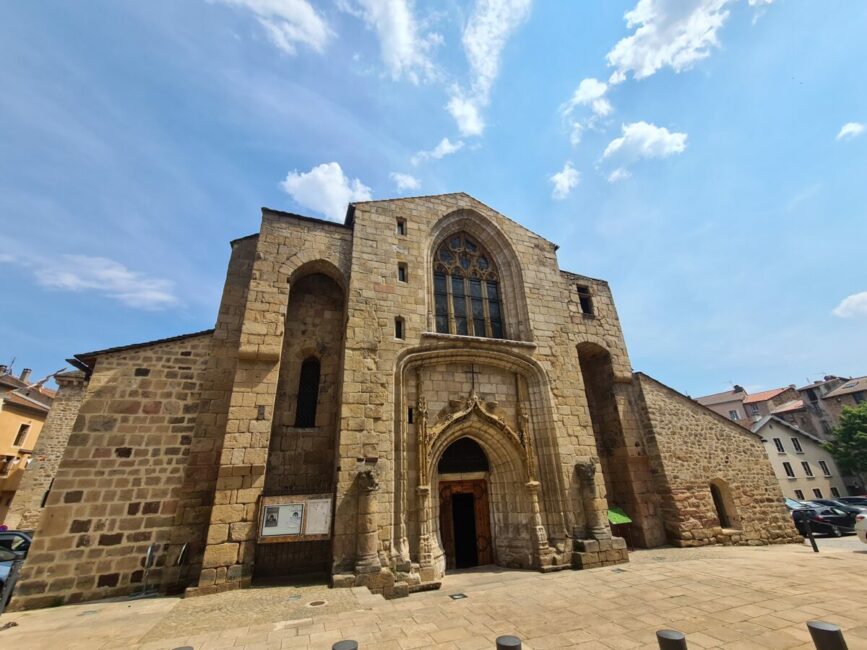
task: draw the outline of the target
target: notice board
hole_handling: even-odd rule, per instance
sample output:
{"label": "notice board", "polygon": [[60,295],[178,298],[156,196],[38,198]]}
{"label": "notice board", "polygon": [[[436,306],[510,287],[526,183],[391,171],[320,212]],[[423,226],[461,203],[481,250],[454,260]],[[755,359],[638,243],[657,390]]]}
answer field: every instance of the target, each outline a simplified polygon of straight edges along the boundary
{"label": "notice board", "polygon": [[319,494],[315,495],[299,495],[262,497],[259,520],[259,543],[279,543],[295,541],[307,541],[326,540],[330,538],[333,504],[333,494]]}

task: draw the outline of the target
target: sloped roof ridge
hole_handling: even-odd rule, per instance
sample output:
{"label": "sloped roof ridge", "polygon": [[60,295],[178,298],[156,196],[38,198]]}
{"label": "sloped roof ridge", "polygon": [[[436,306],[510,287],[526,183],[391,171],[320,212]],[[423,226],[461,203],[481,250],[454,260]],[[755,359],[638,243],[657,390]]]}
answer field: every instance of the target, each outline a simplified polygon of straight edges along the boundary
{"label": "sloped roof ridge", "polygon": [[216,330],[209,329],[158,339],[109,348],[83,353],[75,354],[73,357],[81,362],[87,358],[147,347],[160,344],[178,341],[205,335],[212,334]]}
{"label": "sloped roof ridge", "polygon": [[696,400],[678,391],[641,371],[635,371],[633,375],[646,378],[670,392],[686,400],[707,411],[712,416],[743,433],[761,438],[761,437],[750,429],[743,426],[719,414],[700,403]]}

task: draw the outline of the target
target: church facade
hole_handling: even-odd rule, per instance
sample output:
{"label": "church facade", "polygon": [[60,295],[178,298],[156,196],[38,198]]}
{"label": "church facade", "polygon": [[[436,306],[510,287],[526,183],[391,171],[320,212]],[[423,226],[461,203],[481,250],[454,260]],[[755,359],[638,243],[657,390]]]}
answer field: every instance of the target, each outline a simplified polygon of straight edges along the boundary
{"label": "church facade", "polygon": [[[333,586],[365,586],[390,598],[437,587],[447,570],[483,564],[548,571],[599,567],[628,561],[627,540],[634,546],[783,543],[798,540],[760,438],[645,375],[633,373],[609,287],[606,282],[560,270],[553,244],[464,193],[350,204],[344,224],[264,209],[260,233],[234,241],[216,327],[205,332],[76,355],[75,399],[58,400],[76,411],[46,437],[59,452],[51,486],[23,492],[22,521],[38,521],[35,539],[11,606],[18,609],[132,593],[146,586],[193,595],[249,586],[253,581],[313,571],[329,576]],[[608,516],[612,507],[632,520],[612,531]]]}

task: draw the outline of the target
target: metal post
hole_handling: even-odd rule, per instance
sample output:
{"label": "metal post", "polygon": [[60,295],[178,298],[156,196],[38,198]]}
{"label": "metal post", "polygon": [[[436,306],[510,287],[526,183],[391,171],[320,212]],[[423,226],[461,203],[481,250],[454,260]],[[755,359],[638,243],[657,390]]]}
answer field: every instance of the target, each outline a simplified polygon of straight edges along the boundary
{"label": "metal post", "polygon": [[337,642],[332,645],[332,650],[358,650],[358,642],[353,640],[342,640]]}
{"label": "metal post", "polygon": [[522,642],[518,637],[510,635],[504,635],[496,638],[496,650],[521,650],[522,646]]}
{"label": "metal post", "polygon": [[684,633],[674,630],[657,630],[656,635],[660,650],[687,650],[687,645]]}
{"label": "metal post", "polygon": [[807,527],[808,537],[814,552],[818,553],[819,549],[816,543],[813,533],[812,525],[810,519],[806,519]]}
{"label": "metal post", "polygon": [[806,623],[814,644],[817,650],[849,650],[844,638],[840,626],[817,620],[813,620]]}

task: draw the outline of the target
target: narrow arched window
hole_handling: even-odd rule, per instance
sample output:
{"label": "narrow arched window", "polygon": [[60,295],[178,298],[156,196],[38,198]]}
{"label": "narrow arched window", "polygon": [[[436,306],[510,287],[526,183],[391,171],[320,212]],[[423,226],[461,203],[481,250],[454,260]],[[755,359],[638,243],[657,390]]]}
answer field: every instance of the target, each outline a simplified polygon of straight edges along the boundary
{"label": "narrow arched window", "polygon": [[463,233],[457,233],[446,238],[437,249],[434,262],[434,299],[436,332],[494,338],[505,338],[502,320],[498,273],[491,257],[475,239]]}
{"label": "narrow arched window", "polygon": [[296,411],[295,427],[315,427],[320,375],[320,361],[314,357],[309,357],[302,363],[299,380]]}

